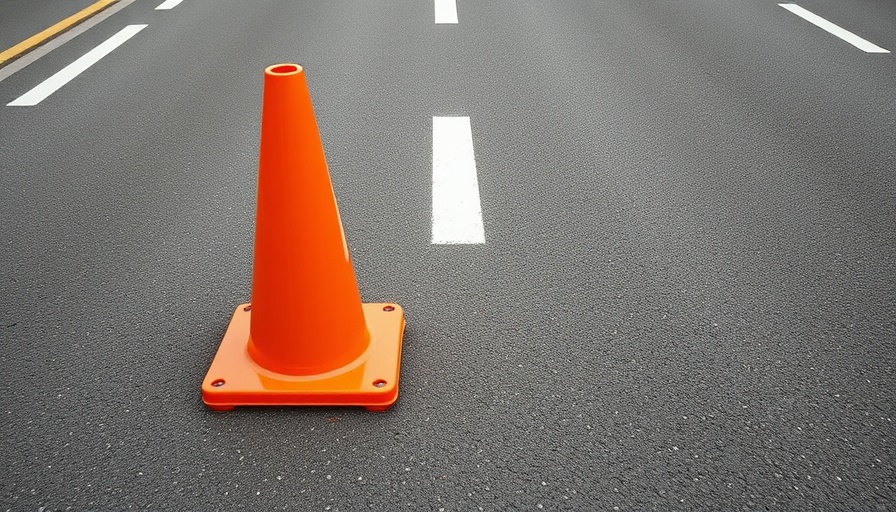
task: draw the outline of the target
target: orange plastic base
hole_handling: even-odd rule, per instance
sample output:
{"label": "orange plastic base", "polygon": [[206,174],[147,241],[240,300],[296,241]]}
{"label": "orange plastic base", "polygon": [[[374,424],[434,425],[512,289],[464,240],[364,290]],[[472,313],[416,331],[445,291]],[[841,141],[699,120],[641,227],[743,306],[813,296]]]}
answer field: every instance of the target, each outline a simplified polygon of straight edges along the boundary
{"label": "orange plastic base", "polygon": [[365,318],[371,337],[367,351],[349,365],[324,374],[305,376],[284,375],[267,370],[254,363],[247,351],[251,311],[248,303],[237,308],[202,385],[202,396],[204,403],[214,410],[231,410],[237,406],[282,405],[362,406],[372,411],[384,411],[397,401],[401,348],[405,323],[402,307],[394,304],[362,304]]}

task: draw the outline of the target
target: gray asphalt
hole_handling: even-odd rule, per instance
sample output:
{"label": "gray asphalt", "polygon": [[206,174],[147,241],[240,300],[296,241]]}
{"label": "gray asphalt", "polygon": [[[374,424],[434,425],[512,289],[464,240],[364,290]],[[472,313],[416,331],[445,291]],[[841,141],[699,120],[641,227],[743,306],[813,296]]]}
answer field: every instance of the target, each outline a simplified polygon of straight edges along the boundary
{"label": "gray asphalt", "polygon": [[[3,106],[129,24],[146,22],[147,28],[36,107],[0,107],[1,276],[6,305],[0,311],[0,413],[0,508],[12,510],[827,510],[896,510],[896,278],[896,56],[866,54],[768,1],[458,1],[459,25],[435,25],[431,2],[327,2],[186,0],[171,12],[141,0],[0,83]],[[215,414],[201,403],[200,384],[236,305],[249,299],[262,69],[287,60],[304,65],[364,301],[401,303],[407,316],[399,401],[385,414],[350,408],[245,408]],[[487,243],[476,246],[430,245],[431,117],[460,114],[471,118]],[[896,49],[896,4],[814,0],[799,4],[892,51]]]}

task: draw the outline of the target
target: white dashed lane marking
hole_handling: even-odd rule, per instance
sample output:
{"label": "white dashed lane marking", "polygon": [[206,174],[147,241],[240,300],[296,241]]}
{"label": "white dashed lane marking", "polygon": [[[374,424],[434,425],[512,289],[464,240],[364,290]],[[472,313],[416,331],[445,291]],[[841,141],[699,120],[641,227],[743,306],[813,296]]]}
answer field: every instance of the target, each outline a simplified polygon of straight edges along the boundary
{"label": "white dashed lane marking", "polygon": [[433,117],[433,165],[432,188],[432,244],[485,244],[485,239],[470,121],[469,117]]}
{"label": "white dashed lane marking", "polygon": [[35,87],[15,100],[6,105],[10,106],[35,106],[73,79],[146,27],[148,25],[129,25],[93,49]]}
{"label": "white dashed lane marking", "polygon": [[119,0],[119,1],[97,14],[93,16],[67,31],[51,40],[42,46],[27,53],[0,69],[0,82],[36,61],[45,55],[93,27],[134,2],[136,0]]}
{"label": "white dashed lane marking", "polygon": [[457,24],[458,20],[456,4],[456,0],[434,0],[435,20],[435,24]]}
{"label": "white dashed lane marking", "polygon": [[172,9],[178,5],[183,1],[181,0],[165,0],[164,2],[155,8],[155,10],[168,10]]}
{"label": "white dashed lane marking", "polygon": [[837,25],[793,3],[780,3],[778,5],[830,33],[840,38],[858,48],[869,53],[890,53],[889,51],[876,45]]}

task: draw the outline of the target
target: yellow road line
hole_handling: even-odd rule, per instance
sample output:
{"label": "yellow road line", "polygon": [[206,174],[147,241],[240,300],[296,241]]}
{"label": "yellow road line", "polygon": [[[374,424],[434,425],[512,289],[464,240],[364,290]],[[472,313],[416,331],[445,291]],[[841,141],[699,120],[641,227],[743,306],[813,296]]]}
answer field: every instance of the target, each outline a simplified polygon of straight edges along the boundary
{"label": "yellow road line", "polygon": [[99,0],[81,11],[32,36],[27,39],[0,53],[0,64],[19,55],[29,49],[41,43],[77,23],[101,10],[118,1],[119,0]]}

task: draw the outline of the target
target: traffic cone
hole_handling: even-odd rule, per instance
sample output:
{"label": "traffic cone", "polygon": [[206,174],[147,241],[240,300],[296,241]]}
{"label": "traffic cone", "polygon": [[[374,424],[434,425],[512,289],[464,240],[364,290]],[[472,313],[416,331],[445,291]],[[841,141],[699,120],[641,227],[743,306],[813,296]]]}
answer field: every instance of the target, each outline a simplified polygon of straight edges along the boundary
{"label": "traffic cone", "polygon": [[202,400],[213,410],[229,410],[239,405],[355,405],[378,411],[388,409],[397,399],[401,348],[405,323],[402,308],[394,304],[362,304],[336,203],[302,67],[291,63],[267,67],[264,78],[252,295],[252,303],[238,306],[202,385]]}

